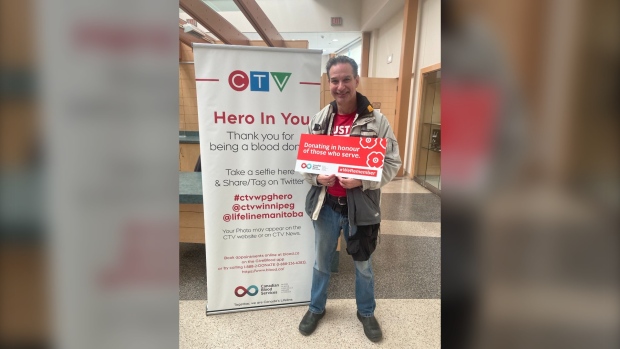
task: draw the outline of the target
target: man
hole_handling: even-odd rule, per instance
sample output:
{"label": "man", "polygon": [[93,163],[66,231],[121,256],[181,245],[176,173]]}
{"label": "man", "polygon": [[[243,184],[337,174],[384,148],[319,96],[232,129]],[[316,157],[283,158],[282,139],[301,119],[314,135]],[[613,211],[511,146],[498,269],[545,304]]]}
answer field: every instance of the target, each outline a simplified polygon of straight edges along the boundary
{"label": "man", "polygon": [[[313,333],[325,312],[332,259],[336,249],[341,228],[347,242],[359,231],[373,232],[376,239],[381,218],[379,204],[381,187],[393,179],[401,165],[397,142],[393,132],[385,116],[374,110],[367,98],[356,91],[359,84],[358,67],[355,61],[345,56],[338,56],[329,60],[326,65],[331,93],[335,100],[313,117],[309,125],[309,133],[336,136],[375,137],[388,139],[381,181],[369,181],[330,175],[304,174],[305,179],[312,185],[306,200],[306,211],[313,221],[315,232],[315,250],[316,258],[313,271],[310,307],[299,325],[299,331],[306,336]],[[374,313],[376,305],[374,294],[374,278],[370,258],[362,261],[355,261],[356,275],[355,291],[357,307],[357,317],[362,323],[365,334],[373,343],[382,339],[382,332]]]}

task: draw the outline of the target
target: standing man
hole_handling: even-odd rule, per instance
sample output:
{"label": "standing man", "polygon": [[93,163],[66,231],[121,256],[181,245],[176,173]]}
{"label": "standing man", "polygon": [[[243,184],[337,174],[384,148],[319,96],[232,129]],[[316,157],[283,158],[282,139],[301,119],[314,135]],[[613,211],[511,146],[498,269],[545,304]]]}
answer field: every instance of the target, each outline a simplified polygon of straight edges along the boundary
{"label": "standing man", "polygon": [[[310,307],[299,325],[299,331],[306,336],[313,333],[325,312],[332,261],[342,228],[347,243],[363,235],[373,235],[375,245],[381,219],[380,210],[380,188],[393,179],[401,165],[396,138],[385,116],[374,110],[367,98],[355,91],[359,84],[358,67],[355,61],[345,56],[337,56],[329,60],[326,65],[331,93],[335,100],[313,117],[309,125],[309,133],[335,136],[368,137],[387,138],[387,144],[381,182],[348,178],[331,175],[304,174],[305,179],[312,185],[306,200],[306,213],[311,217],[315,231],[315,252],[316,258],[313,271]],[[354,255],[356,274],[355,291],[357,307],[357,317],[362,323],[365,334],[373,343],[382,339],[382,332],[374,313],[376,305],[374,293],[374,277],[369,256],[364,261]],[[359,230],[358,237],[353,238]]]}

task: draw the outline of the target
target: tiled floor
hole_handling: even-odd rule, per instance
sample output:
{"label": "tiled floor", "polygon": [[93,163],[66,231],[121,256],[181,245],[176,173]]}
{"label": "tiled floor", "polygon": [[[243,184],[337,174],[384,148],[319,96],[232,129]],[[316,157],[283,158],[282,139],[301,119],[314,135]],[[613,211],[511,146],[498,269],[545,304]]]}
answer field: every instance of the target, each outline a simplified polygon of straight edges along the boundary
{"label": "tiled floor", "polygon": [[380,343],[371,343],[364,335],[361,325],[355,316],[356,309],[354,295],[354,271],[353,262],[346,253],[341,253],[338,273],[333,274],[330,283],[326,315],[315,332],[307,338],[298,332],[297,327],[308,306],[291,307],[207,316],[205,314],[207,293],[206,289],[205,254],[204,244],[180,244],[180,348],[363,348],[380,346],[384,348],[440,348],[440,198],[409,179],[396,179],[383,188],[382,203],[382,221],[380,243],[373,257],[373,268],[376,279],[375,290],[377,301],[376,316],[382,326],[384,337]]}

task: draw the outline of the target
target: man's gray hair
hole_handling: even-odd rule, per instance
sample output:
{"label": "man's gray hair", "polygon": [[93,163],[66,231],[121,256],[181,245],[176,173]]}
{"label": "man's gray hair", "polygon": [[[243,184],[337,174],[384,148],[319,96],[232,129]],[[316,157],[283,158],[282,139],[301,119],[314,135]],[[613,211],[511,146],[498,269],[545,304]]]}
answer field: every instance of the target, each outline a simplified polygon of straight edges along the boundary
{"label": "man's gray hair", "polygon": [[353,70],[354,76],[355,77],[359,76],[358,75],[358,66],[356,62],[351,58],[347,56],[337,56],[328,60],[327,64],[326,65],[326,71],[329,78],[329,72],[332,66],[338,64],[347,63],[345,64],[350,64]]}

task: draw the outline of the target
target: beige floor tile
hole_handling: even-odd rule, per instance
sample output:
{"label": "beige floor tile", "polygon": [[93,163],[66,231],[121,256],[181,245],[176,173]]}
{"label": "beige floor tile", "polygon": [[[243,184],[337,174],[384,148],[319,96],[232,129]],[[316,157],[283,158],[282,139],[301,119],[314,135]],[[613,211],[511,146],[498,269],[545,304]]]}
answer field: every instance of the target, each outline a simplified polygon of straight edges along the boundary
{"label": "beige floor tile", "polygon": [[302,306],[205,316],[206,301],[181,301],[179,306],[180,314],[180,349],[197,348],[357,348],[440,348],[440,299],[377,299],[377,308],[375,314],[382,327],[384,338],[380,343],[372,343],[364,335],[361,323],[357,319],[355,313],[355,300],[351,299],[328,300],[327,311],[315,333],[307,337],[300,334],[297,327],[308,307]]}
{"label": "beige floor tile", "polygon": [[430,191],[426,189],[413,180],[406,178],[396,178],[381,188],[382,193],[430,193]]}
{"label": "beige floor tile", "polygon": [[381,234],[393,235],[414,236],[441,237],[441,223],[437,222],[426,222],[404,221],[381,220]]}

